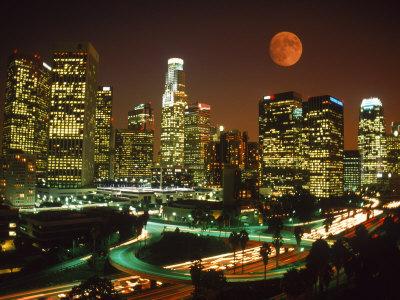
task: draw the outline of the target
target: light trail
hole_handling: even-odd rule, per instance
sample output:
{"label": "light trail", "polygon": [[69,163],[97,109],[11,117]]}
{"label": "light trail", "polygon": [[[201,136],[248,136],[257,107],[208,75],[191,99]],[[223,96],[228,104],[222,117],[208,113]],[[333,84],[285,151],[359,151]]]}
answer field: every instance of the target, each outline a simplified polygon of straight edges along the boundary
{"label": "light trail", "polygon": [[[235,263],[233,257],[234,257],[233,252],[223,254],[205,258],[202,258],[201,262],[205,270],[213,269],[218,270],[225,270],[229,268],[233,268]],[[261,246],[249,248],[244,250],[244,257],[241,249],[236,252],[236,267],[241,266],[242,264],[242,255],[243,257],[243,265],[244,265],[260,261],[262,258],[260,255],[260,250]],[[189,261],[181,263],[167,266],[163,267],[171,270],[190,270],[190,268],[193,264],[193,261]],[[275,257],[276,253],[275,249],[271,246],[272,250],[270,254],[269,253],[269,258]],[[285,253],[285,249],[281,247],[280,254]],[[294,248],[289,248],[287,252],[291,252],[295,250]]]}

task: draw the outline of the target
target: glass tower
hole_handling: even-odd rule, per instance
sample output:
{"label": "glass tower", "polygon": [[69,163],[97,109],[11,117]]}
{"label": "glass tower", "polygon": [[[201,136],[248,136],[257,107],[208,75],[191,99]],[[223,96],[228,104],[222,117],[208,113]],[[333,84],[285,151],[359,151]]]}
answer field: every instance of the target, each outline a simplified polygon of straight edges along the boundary
{"label": "glass tower", "polygon": [[303,116],[305,115],[304,125],[307,131],[307,137],[309,184],[310,193],[319,198],[328,198],[331,196],[343,196],[343,168],[344,134],[343,107],[343,102],[331,96],[325,95],[323,96],[310,97],[307,102],[307,105],[303,106]]}
{"label": "glass tower", "polygon": [[152,174],[151,169],[153,161],[154,137],[154,112],[151,106],[151,102],[136,105],[128,114],[128,129],[132,131],[132,158],[133,165],[132,176],[137,180],[146,180],[150,182]]}
{"label": "glass tower", "polygon": [[300,94],[293,92],[286,92],[268,96],[264,96],[259,103],[259,140],[261,167],[261,186],[267,194],[276,193],[280,194],[293,193],[296,186],[301,186],[301,140],[302,118],[302,99]]}
{"label": "glass tower", "polygon": [[93,183],[94,174],[95,124],[97,86],[97,75],[99,56],[97,52],[90,43],[60,43],[55,45],[53,56],[53,71],[52,94],[50,119],[48,174],[48,187],[63,188],[75,188],[87,186]]}
{"label": "glass tower", "polygon": [[210,112],[210,105],[198,102],[191,103],[186,106],[185,115],[185,134],[184,157],[184,163],[186,168],[190,168],[194,170],[194,181],[196,185],[204,185],[205,157],[205,146],[211,141]]}
{"label": "glass tower", "polygon": [[356,191],[360,189],[361,185],[361,171],[360,154],[358,150],[345,150],[343,159],[344,171],[344,191]]}
{"label": "glass tower", "polygon": [[386,142],[386,135],[382,104],[378,98],[367,98],[362,101],[361,105],[358,132],[358,145],[361,157],[361,186],[364,188],[371,186],[377,185],[386,170],[386,159],[387,155]]}
{"label": "glass tower", "polygon": [[184,160],[184,114],[187,100],[187,96],[185,92],[185,74],[183,70],[183,60],[179,58],[172,58],[168,60],[168,70],[166,74],[165,89],[162,100],[161,140],[161,165],[164,167],[172,167],[183,166]]}
{"label": "glass tower", "polygon": [[51,68],[41,60],[39,55],[25,55],[20,53],[16,50],[8,59],[8,63],[6,89],[4,113],[3,138],[3,145],[2,150],[4,155],[15,153],[22,153],[36,157],[36,172],[38,180],[46,178],[47,160],[48,138],[49,110],[50,106],[50,90]]}
{"label": "glass tower", "polygon": [[100,86],[97,91],[96,112],[96,124],[95,147],[95,178],[98,180],[106,179],[107,180],[111,178],[111,159],[112,123],[112,107],[113,91],[112,87],[106,86]]}

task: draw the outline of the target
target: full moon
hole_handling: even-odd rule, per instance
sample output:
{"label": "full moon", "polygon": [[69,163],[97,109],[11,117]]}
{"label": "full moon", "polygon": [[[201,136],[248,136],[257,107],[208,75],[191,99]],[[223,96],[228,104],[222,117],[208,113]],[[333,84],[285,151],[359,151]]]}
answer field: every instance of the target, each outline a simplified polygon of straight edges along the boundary
{"label": "full moon", "polygon": [[271,39],[269,47],[270,55],[271,59],[277,64],[281,66],[288,67],[293,65],[297,63],[300,58],[302,54],[302,44],[299,38],[294,34],[290,32],[279,32]]}

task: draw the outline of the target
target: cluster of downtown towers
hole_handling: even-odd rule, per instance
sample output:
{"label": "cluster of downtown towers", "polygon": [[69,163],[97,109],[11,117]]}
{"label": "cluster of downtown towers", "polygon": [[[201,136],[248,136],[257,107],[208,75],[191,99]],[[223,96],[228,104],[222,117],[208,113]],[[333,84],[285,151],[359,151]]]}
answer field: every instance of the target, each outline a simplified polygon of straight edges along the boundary
{"label": "cluster of downtown towers", "polygon": [[[157,160],[153,163],[154,133],[154,118],[151,102],[136,105],[128,114],[128,129],[113,129],[112,106],[113,89],[109,86],[98,86],[97,75],[100,56],[90,43],[59,43],[54,46],[52,67],[42,61],[38,55],[25,55],[16,50],[9,58],[7,73],[3,134],[1,180],[2,191],[8,201],[15,206],[25,206],[34,202],[35,194],[32,184],[42,184],[49,188],[65,189],[87,187],[101,182],[122,181],[134,182],[146,185],[151,183],[161,185],[162,177],[170,175],[176,178],[172,185],[179,186],[222,187],[224,168],[235,169],[240,181],[249,183],[258,193],[267,194],[293,193],[298,187],[306,188],[317,197],[341,196],[344,190],[354,190],[380,184],[386,178],[398,173],[397,163],[390,163],[390,149],[398,157],[398,124],[392,124],[392,134],[386,137],[381,101],[376,98],[364,99],[361,105],[359,127],[359,152],[349,152],[347,158],[344,149],[343,101],[331,96],[310,97],[305,101],[295,91],[265,96],[259,99],[259,142],[249,142],[247,133],[236,130],[224,131],[222,126],[210,126],[210,105],[198,102],[188,103],[185,87],[185,77],[182,58],[169,58],[164,91],[162,98],[161,149]],[[13,192],[3,192],[7,187]]]}

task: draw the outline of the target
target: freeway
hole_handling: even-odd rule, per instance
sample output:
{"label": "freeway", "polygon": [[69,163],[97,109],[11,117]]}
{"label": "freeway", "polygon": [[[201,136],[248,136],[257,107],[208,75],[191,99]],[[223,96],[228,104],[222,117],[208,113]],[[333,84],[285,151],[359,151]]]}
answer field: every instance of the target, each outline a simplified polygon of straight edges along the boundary
{"label": "freeway", "polygon": [[[161,280],[164,282],[186,284],[191,282],[191,278],[189,268],[191,262],[186,262],[177,265],[164,267],[149,264],[137,258],[135,254],[139,247],[138,243],[129,245],[118,247],[111,251],[109,258],[110,263],[118,269],[129,274],[138,275],[154,280]],[[264,276],[263,272],[253,272],[244,274],[226,274],[226,278],[228,282],[237,282],[246,281],[263,280]],[[205,261],[209,260],[219,261],[219,264],[214,264],[213,268],[218,269],[220,266],[232,268],[233,264],[232,259],[233,253],[229,253],[209,258],[204,258]],[[156,235],[165,230],[173,230],[178,226],[171,226],[152,222],[148,222],[147,229],[150,235]],[[180,231],[217,236],[221,235],[221,231],[211,230],[205,232],[185,226],[179,226]],[[249,263],[249,257],[253,256],[252,262],[261,261],[259,253],[259,246],[246,250],[246,263]],[[259,240],[262,242],[272,242],[272,236],[263,236],[249,234],[249,238],[253,240]],[[286,272],[286,269],[277,269],[269,272],[269,278],[279,277]],[[288,244],[295,244],[295,239],[294,238],[283,238],[284,242]],[[237,251],[238,260],[236,260],[237,266],[241,261],[241,251]],[[230,256],[226,260],[221,262],[224,256]],[[275,254],[274,252],[270,254],[271,259]],[[292,247],[289,251],[295,251]],[[282,253],[286,250],[281,249]]]}

